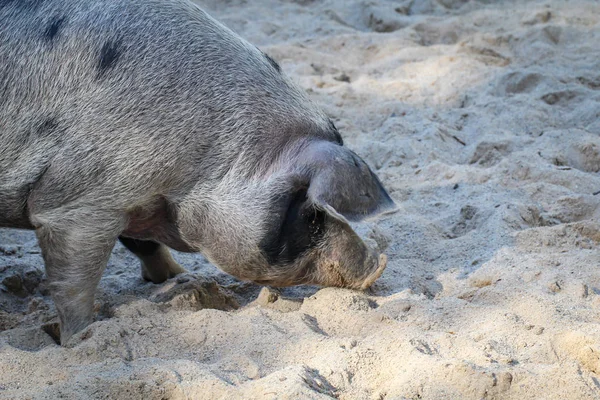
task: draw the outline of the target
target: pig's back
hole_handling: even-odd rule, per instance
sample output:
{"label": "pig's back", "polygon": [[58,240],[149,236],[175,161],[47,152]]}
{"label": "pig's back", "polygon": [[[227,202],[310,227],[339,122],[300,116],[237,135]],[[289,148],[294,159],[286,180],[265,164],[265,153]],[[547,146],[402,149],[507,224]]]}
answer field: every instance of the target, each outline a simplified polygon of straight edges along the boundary
{"label": "pig's back", "polygon": [[[161,191],[174,182],[203,179],[202,174],[219,175],[238,157],[241,148],[265,156],[260,146],[268,142],[286,142],[290,136],[306,134],[306,129],[287,129],[286,135],[274,136],[274,130],[284,128],[285,123],[297,124],[290,115],[302,115],[306,126],[318,119],[321,124],[324,117],[309,105],[304,97],[260,51],[241,39],[187,1],[57,0],[0,0],[0,205],[0,226],[22,217],[28,192],[44,177],[49,185],[65,195],[67,201],[88,191],[90,185],[112,184],[107,191],[126,186],[134,197],[137,181],[139,188],[158,185],[154,190]],[[269,143],[268,149],[277,149],[280,143]],[[219,153],[219,160],[206,155]],[[52,174],[57,168],[62,174]]]}

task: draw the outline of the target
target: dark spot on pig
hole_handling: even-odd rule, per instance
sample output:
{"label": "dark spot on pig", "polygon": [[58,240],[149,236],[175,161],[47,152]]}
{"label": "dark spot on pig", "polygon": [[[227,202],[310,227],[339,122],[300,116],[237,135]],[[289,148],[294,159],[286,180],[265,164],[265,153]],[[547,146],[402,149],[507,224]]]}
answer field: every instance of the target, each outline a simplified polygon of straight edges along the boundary
{"label": "dark spot on pig", "polygon": [[50,42],[54,40],[62,26],[65,20],[65,17],[54,17],[50,22],[50,24],[49,24],[44,32],[44,38],[48,41]]}
{"label": "dark spot on pig", "polygon": [[36,132],[38,137],[44,136],[48,136],[49,135],[57,129],[58,125],[57,121],[53,118],[47,118],[40,124]]}
{"label": "dark spot on pig", "polygon": [[113,68],[115,64],[118,60],[120,56],[120,41],[106,41],[101,50],[98,65],[98,77],[103,76],[109,69]]}
{"label": "dark spot on pig", "polygon": [[343,139],[341,135],[335,125],[331,119],[328,120],[331,131],[334,135],[337,143],[341,145],[343,145]]}
{"label": "dark spot on pig", "polygon": [[302,254],[314,247],[321,241],[324,233],[324,227],[326,216],[324,212],[316,209],[308,203],[306,188],[289,196],[277,200],[282,204],[275,204],[275,207],[287,205],[287,209],[282,219],[270,229],[260,243],[260,247],[263,251],[269,263],[273,265],[290,263],[297,259]]}
{"label": "dark spot on pig", "polygon": [[18,138],[21,146],[23,146],[23,151],[34,142],[37,138],[46,138],[54,134],[59,126],[57,120],[51,117],[43,120],[36,126],[24,131]]}
{"label": "dark spot on pig", "polygon": [[267,60],[273,67],[277,72],[281,72],[281,68],[279,64],[271,57],[265,53],[263,53],[263,54]]}
{"label": "dark spot on pig", "polygon": [[152,241],[132,239],[127,237],[119,236],[119,241],[129,250],[133,253],[137,255],[148,256],[153,254],[157,251],[160,246],[158,243]]}

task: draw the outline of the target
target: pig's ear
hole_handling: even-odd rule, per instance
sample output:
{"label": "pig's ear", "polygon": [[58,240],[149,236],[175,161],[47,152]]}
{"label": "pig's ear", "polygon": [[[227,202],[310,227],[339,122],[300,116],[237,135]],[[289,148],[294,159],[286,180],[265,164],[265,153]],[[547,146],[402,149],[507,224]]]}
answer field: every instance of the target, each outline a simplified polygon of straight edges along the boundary
{"label": "pig's ear", "polygon": [[311,151],[309,157],[312,169],[311,177],[307,195],[309,200],[317,207],[322,209],[335,217],[341,216],[350,221],[359,221],[380,214],[397,210],[397,206],[386,191],[378,178],[360,157],[345,147],[326,143],[316,150]]}

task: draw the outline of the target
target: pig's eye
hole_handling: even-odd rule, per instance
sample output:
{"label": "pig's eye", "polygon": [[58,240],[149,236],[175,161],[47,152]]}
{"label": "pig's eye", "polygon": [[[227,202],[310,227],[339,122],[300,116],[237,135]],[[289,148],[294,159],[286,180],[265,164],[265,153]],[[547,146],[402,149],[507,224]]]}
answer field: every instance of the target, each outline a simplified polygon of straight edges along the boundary
{"label": "pig's eye", "polygon": [[302,189],[287,199],[286,204],[285,214],[280,216],[279,224],[272,227],[260,243],[260,246],[268,260],[272,264],[284,264],[292,262],[304,253],[319,244],[322,239],[325,229],[326,214],[322,211],[316,209],[308,202],[306,189]]}

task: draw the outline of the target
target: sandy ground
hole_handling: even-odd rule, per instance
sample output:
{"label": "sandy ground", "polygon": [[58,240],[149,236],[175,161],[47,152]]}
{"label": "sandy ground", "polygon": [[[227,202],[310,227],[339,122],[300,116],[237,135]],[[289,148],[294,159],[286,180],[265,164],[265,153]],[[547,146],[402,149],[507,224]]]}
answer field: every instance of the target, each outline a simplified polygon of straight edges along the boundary
{"label": "sandy ground", "polygon": [[216,17],[271,55],[335,120],[347,144],[373,165],[402,210],[368,225],[363,233],[387,248],[390,264],[381,279],[367,293],[305,287],[274,291],[238,281],[218,271],[199,255],[174,255],[191,272],[158,286],[141,280],[137,259],[117,246],[98,291],[98,321],[79,335],[74,348],[59,348],[50,337],[56,318],[45,283],[39,249],[31,232],[0,230],[0,353],[0,399],[185,399],[247,398],[266,399],[585,399],[600,398],[600,93],[600,4],[595,1],[537,1],[447,0],[375,1],[315,0],[277,1],[212,0],[201,4]]}

